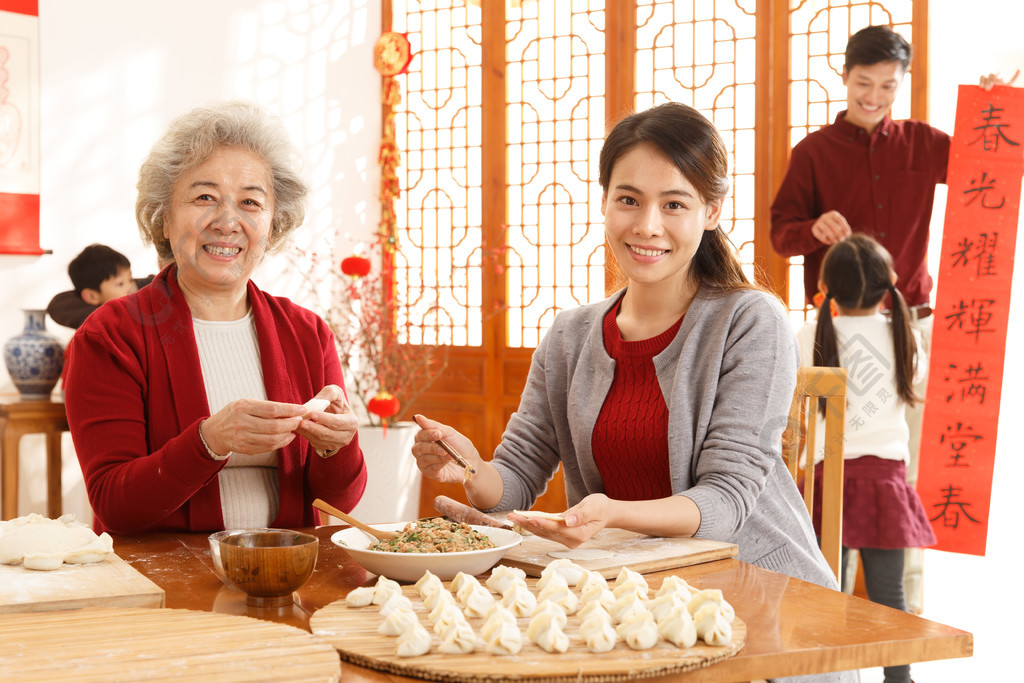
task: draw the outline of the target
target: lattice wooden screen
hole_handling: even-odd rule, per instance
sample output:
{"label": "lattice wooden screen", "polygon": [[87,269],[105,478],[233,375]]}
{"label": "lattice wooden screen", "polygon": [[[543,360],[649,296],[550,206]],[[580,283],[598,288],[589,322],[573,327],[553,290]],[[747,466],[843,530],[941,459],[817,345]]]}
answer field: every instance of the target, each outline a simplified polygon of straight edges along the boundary
{"label": "lattice wooden screen", "polygon": [[678,101],[697,108],[714,123],[722,135],[730,155],[731,188],[724,205],[722,225],[739,251],[748,276],[753,278],[754,245],[755,97],[757,23],[755,14],[756,0],[725,2],[710,0],[683,2],[668,0],[640,0],[637,4],[636,108],[641,110],[666,101]]}
{"label": "lattice wooden screen", "polygon": [[[633,0],[636,13],[623,15],[616,2],[547,0],[504,3],[504,46],[503,63],[485,63],[481,3],[467,0],[392,0],[392,29],[408,33],[415,56],[404,82],[404,98],[396,111],[397,142],[402,155],[402,196],[396,207],[400,247],[397,257],[398,296],[412,322],[423,321],[422,336],[409,342],[478,347],[484,344],[484,320],[502,315],[501,337],[508,348],[535,347],[557,311],[605,296],[603,233],[596,161],[605,129],[608,80],[631,82],[638,110],[668,100],[685,102],[704,112],[721,131],[731,154],[732,189],[724,207],[724,224],[752,276],[754,261],[768,259],[762,232],[768,230],[767,202],[755,203],[755,178],[783,168],[790,147],[807,133],[832,121],[845,104],[845,91],[840,78],[848,34],[868,24],[890,23],[913,42],[913,22],[921,22],[913,0]],[[758,137],[769,135],[757,106],[759,77],[785,69],[785,93],[773,92],[770,110],[789,133],[785,144],[765,145]],[[605,54],[610,37],[625,30],[635,42],[635,70],[607,76]],[[501,71],[505,109],[487,109],[479,84],[487,71]],[[483,117],[505,117],[507,136],[503,148],[484,150],[481,135]],[[789,298],[795,317],[803,316],[802,259],[792,259]],[[498,217],[482,201],[486,182],[504,182],[506,200]],[[769,34],[782,25],[789,48],[789,64],[774,63],[784,51],[771,48]],[[490,178],[483,154],[504,156],[504,178]],[[911,74],[894,111],[896,119],[910,115]],[[505,294],[485,300],[488,278]]]}
{"label": "lattice wooden screen", "polygon": [[[478,9],[442,2],[394,2],[394,31],[408,33],[415,57],[403,81],[403,100],[396,109],[396,141],[403,159],[399,172],[402,195],[396,206],[399,247],[395,255],[397,296],[409,321],[420,324],[424,339],[409,338],[410,343],[443,344],[478,347],[481,343],[481,266],[485,259],[482,253],[481,150],[481,110],[480,87],[482,60]],[[398,329],[408,329],[402,320]]]}

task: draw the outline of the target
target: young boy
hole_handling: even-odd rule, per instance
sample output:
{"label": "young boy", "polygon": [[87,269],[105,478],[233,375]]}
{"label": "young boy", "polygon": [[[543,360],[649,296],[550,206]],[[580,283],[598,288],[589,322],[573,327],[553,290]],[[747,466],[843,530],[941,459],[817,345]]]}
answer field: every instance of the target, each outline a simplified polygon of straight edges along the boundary
{"label": "young boy", "polygon": [[91,312],[107,301],[135,292],[139,287],[148,283],[152,278],[136,280],[132,278],[130,261],[123,254],[105,245],[93,244],[86,248],[69,263],[68,272],[75,289],[56,295],[48,305],[47,312],[53,320],[59,324],[77,329]]}

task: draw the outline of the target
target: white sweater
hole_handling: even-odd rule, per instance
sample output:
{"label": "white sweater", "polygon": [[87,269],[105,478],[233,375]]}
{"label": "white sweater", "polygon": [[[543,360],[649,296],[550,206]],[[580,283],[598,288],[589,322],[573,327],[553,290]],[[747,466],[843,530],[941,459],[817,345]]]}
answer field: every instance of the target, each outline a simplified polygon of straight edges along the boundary
{"label": "white sweater", "polygon": [[[895,360],[890,321],[880,313],[868,316],[835,316],[833,322],[837,335],[840,363],[848,371],[846,423],[844,443],[846,460],[868,455],[886,459],[907,461],[909,454],[908,446],[909,430],[905,415],[906,404],[898,397],[895,381]],[[802,366],[813,366],[813,346],[817,321],[810,321],[797,332]],[[915,384],[920,380],[926,370],[928,361],[915,331],[915,337],[918,341],[918,371]],[[820,438],[814,461],[819,462],[824,458]],[[824,434],[823,421],[819,415],[818,434]]]}

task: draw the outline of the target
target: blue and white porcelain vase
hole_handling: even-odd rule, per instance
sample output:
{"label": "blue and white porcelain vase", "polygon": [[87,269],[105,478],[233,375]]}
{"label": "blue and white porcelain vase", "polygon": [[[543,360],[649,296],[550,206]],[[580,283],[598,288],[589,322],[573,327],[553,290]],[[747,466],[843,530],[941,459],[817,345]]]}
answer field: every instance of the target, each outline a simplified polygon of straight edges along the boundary
{"label": "blue and white porcelain vase", "polygon": [[61,375],[64,362],[64,347],[53,335],[46,331],[45,322],[46,310],[25,309],[25,325],[23,331],[6,342],[4,349],[4,360],[12,382],[18,390],[22,400],[47,400]]}

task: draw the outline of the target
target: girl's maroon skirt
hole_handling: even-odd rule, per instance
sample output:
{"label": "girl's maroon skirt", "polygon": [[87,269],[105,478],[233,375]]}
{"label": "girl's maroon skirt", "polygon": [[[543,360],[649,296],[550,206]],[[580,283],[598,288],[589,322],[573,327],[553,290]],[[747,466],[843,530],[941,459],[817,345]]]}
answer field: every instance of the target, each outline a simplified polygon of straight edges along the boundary
{"label": "girl's maroon skirt", "polygon": [[[868,548],[891,549],[932,546],[937,542],[919,496],[906,481],[906,468],[904,462],[870,456],[846,460],[844,464],[843,545],[850,548]],[[816,534],[821,535],[821,517],[822,463],[817,463],[815,470],[815,493],[812,516]]]}

